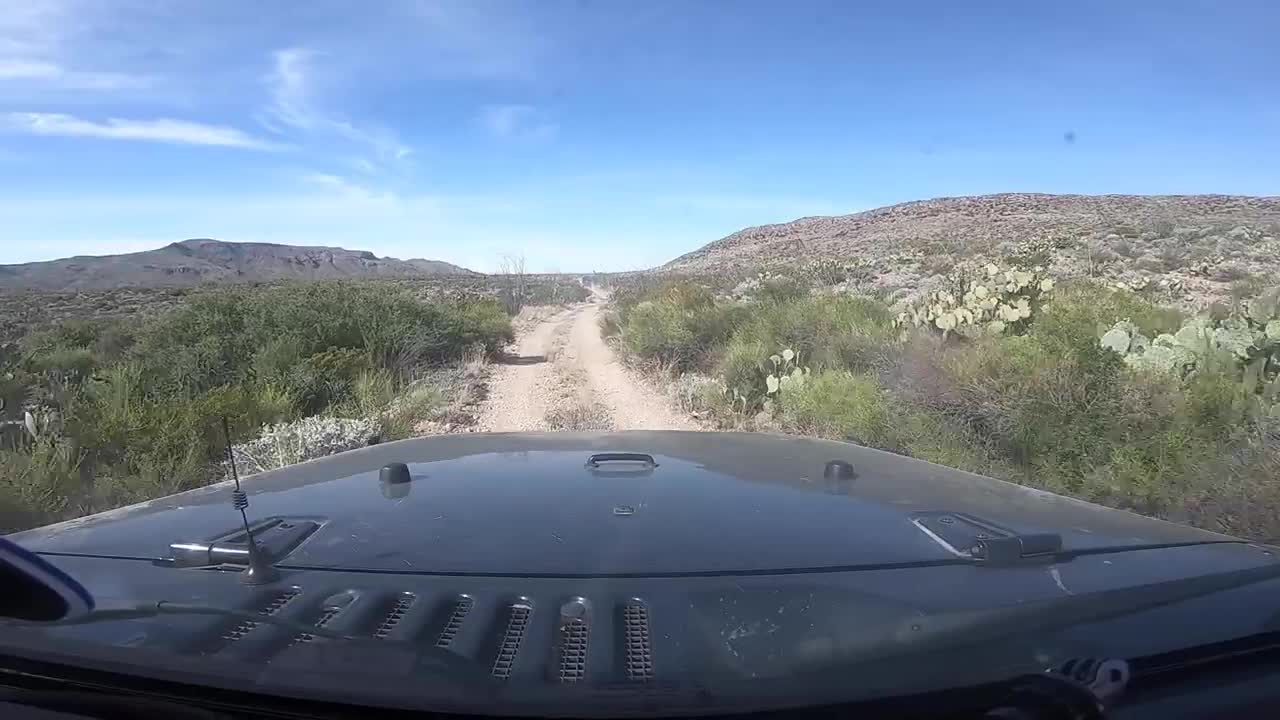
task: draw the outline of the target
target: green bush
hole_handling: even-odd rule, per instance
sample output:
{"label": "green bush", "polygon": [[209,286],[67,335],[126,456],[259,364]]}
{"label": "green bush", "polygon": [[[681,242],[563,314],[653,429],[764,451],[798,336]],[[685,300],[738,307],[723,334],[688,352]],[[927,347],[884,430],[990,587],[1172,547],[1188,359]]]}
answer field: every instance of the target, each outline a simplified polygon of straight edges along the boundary
{"label": "green bush", "polygon": [[[1280,460],[1274,438],[1280,435],[1280,379],[1275,379],[1273,335],[1280,313],[1266,294],[1240,309],[1222,308],[1207,323],[1218,346],[1182,374],[1161,373],[1129,362],[1099,339],[1119,321],[1151,338],[1178,331],[1187,320],[1179,310],[1160,306],[1139,293],[1084,282],[1046,283],[1032,276],[1040,292],[1012,332],[938,334],[894,321],[882,300],[760,291],[722,335],[699,336],[701,308],[723,306],[712,297],[688,286],[634,294],[611,310],[631,321],[619,326],[631,352],[716,358],[716,381],[689,384],[680,401],[725,427],[762,427],[852,441],[1113,506],[1252,537],[1280,536],[1280,491],[1273,482]],[[768,392],[767,378],[778,371],[770,357],[790,349],[795,360],[786,363],[812,372]],[[1241,313],[1247,317],[1252,345],[1243,344]],[[962,292],[951,305],[967,303]]]}
{"label": "green bush", "polygon": [[810,289],[808,283],[798,279],[789,277],[771,277],[761,281],[759,289],[755,293],[756,300],[763,304],[778,304],[793,303],[808,297]]}
{"label": "green bush", "polygon": [[626,348],[639,357],[657,361],[674,370],[681,371],[707,367],[715,353],[733,333],[744,313],[744,309],[730,305],[718,305],[709,294],[696,288],[675,286],[660,294],[662,299],[641,302],[629,310],[622,334]]}
{"label": "green bush", "polygon": [[24,401],[37,403],[42,436],[0,457],[0,511],[20,514],[33,523],[197,487],[215,478],[225,445],[221,419],[227,418],[235,441],[255,436],[263,426],[327,411],[377,413],[389,438],[407,436],[416,418],[438,406],[438,394],[420,387],[396,405],[390,401],[405,381],[424,366],[459,361],[468,347],[495,351],[512,338],[511,324],[495,300],[477,299],[448,304],[424,304],[407,293],[371,283],[320,283],[206,291],[194,294],[188,303],[135,329],[118,324],[76,323],[24,339],[21,356],[0,373],[6,415],[20,418]]}
{"label": "green bush", "polygon": [[882,303],[866,298],[846,296],[817,296],[791,302],[751,306],[747,319],[733,336],[735,366],[725,365],[723,369],[729,387],[735,387],[752,374],[744,372],[742,350],[748,347],[768,349],[757,362],[764,362],[769,355],[788,347],[800,355],[803,364],[814,369],[847,369],[857,372],[868,370],[878,365],[896,342],[891,313]]}
{"label": "green bush", "polygon": [[387,405],[383,412],[372,416],[378,422],[381,433],[388,440],[396,440],[411,437],[413,433],[413,426],[420,420],[429,419],[439,411],[444,403],[442,396],[436,388],[426,384],[419,383],[411,386]]}
{"label": "green bush", "polygon": [[1133,292],[1111,289],[1095,283],[1080,281],[1058,285],[1054,291],[1054,299],[1045,306],[1031,331],[1046,342],[1060,348],[1080,346],[1089,338],[1097,339],[1117,321],[1127,319],[1149,336],[1176,332],[1184,320],[1184,315],[1176,309],[1158,305]]}
{"label": "green bush", "polygon": [[784,424],[807,435],[847,440],[863,445],[885,448],[896,447],[890,402],[887,395],[874,377],[854,374],[839,370],[827,370],[811,374],[801,382],[792,382],[783,386],[778,396]]}
{"label": "green bush", "polygon": [[478,345],[482,347],[486,354],[493,355],[500,351],[504,346],[514,340],[514,332],[509,318],[505,313],[500,303],[494,299],[484,298],[461,303],[458,307],[462,323],[462,331],[459,341],[464,348]]}
{"label": "green bush", "polygon": [[47,519],[62,517],[79,509],[78,501],[84,496],[80,466],[83,458],[73,444],[47,438],[30,443],[23,451],[0,449],[0,533],[15,531]]}
{"label": "green bush", "polygon": [[766,378],[773,369],[768,358],[778,351],[778,347],[769,345],[757,337],[741,332],[733,335],[722,353],[718,368],[718,373],[733,398],[742,405],[741,410],[757,407],[764,399],[766,388]]}

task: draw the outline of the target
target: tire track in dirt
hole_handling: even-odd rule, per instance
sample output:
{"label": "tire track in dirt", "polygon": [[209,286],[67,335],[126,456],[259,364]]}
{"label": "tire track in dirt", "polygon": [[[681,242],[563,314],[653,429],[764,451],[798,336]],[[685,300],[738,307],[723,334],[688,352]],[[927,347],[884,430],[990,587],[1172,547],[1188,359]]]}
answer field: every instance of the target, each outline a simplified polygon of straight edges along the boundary
{"label": "tire track in dirt", "polygon": [[489,385],[489,395],[475,430],[485,432],[568,430],[700,429],[694,420],[671,409],[661,391],[620,364],[599,333],[599,317],[607,296],[597,291],[589,301],[561,311],[522,334],[512,350],[496,366]]}
{"label": "tire track in dirt", "polygon": [[613,428],[619,430],[695,430],[700,428],[692,419],[671,409],[665,396],[657,388],[620,364],[611,349],[600,336],[599,321],[603,298],[598,297],[574,318],[569,344],[577,354],[577,359],[586,372],[587,382],[594,401],[609,409]]}
{"label": "tire track in dirt", "polygon": [[515,344],[495,366],[489,382],[488,395],[476,427],[477,432],[490,432],[538,431],[544,429],[544,416],[548,408],[548,399],[553,393],[554,376],[551,370],[551,363],[557,350],[557,339],[562,339],[576,313],[580,311],[580,306],[566,309],[541,322],[519,337]]}

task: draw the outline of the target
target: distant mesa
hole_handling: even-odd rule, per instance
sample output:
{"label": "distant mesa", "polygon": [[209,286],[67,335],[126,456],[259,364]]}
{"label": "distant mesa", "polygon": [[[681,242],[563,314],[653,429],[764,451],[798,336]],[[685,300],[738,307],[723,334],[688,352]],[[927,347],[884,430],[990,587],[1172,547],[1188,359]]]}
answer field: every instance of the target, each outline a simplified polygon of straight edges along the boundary
{"label": "distant mesa", "polygon": [[470,270],[439,260],[380,258],[371,252],[332,247],[230,242],[207,238],[195,238],[173,243],[154,250],[119,255],[81,256],[50,261],[0,266],[0,290],[101,290],[131,287],[170,287],[222,282],[256,282],[381,277],[410,277],[434,275],[480,275]]}

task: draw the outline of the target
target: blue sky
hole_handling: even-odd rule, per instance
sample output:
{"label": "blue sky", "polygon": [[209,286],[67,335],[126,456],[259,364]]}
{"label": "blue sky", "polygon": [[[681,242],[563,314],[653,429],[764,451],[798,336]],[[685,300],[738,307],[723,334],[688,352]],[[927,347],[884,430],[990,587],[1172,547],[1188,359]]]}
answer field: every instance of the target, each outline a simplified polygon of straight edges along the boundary
{"label": "blue sky", "polygon": [[399,257],[435,257],[486,271],[507,254],[523,254],[534,270],[633,269],[657,264],[745,226],[817,214],[841,214],[912,199],[1003,191],[1280,194],[1280,2],[1251,2],[693,2],[437,2],[0,0],[0,263],[148,249],[189,237],[344,246]]}

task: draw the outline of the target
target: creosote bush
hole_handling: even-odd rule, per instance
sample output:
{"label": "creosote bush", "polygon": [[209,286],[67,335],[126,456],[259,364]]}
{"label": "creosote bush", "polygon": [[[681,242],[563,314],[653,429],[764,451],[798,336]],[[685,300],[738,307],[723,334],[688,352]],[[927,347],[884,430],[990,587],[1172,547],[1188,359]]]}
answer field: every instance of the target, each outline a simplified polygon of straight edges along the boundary
{"label": "creosote bush", "polygon": [[1275,484],[1280,448],[1280,289],[1193,317],[1154,301],[1162,292],[1079,281],[1057,283],[1039,268],[962,265],[921,303],[895,313],[880,300],[859,296],[764,291],[767,278],[749,278],[725,300],[686,287],[677,295],[651,287],[623,293],[630,312],[619,313],[621,333],[665,337],[670,343],[627,341],[624,348],[641,358],[664,359],[677,346],[700,370],[696,384],[680,387],[682,405],[725,428],[757,427],[851,441],[1092,501],[1253,538],[1280,537],[1280,487]]}
{"label": "creosote bush", "polygon": [[196,487],[221,477],[218,465],[225,449],[220,418],[227,417],[235,443],[256,438],[264,426],[291,427],[290,423],[315,415],[339,416],[323,421],[372,423],[373,435],[394,438],[408,436],[416,413],[429,413],[440,404],[438,391],[410,384],[421,368],[460,362],[466,352],[494,353],[513,338],[510,322],[496,299],[478,298],[427,304],[400,290],[376,283],[334,282],[256,288],[242,287],[194,293],[184,304],[141,324],[115,321],[75,322],[23,338],[15,351],[0,353],[0,389],[5,401],[1,416],[12,427],[30,413],[36,432],[7,433],[0,445],[0,530],[11,530]]}

